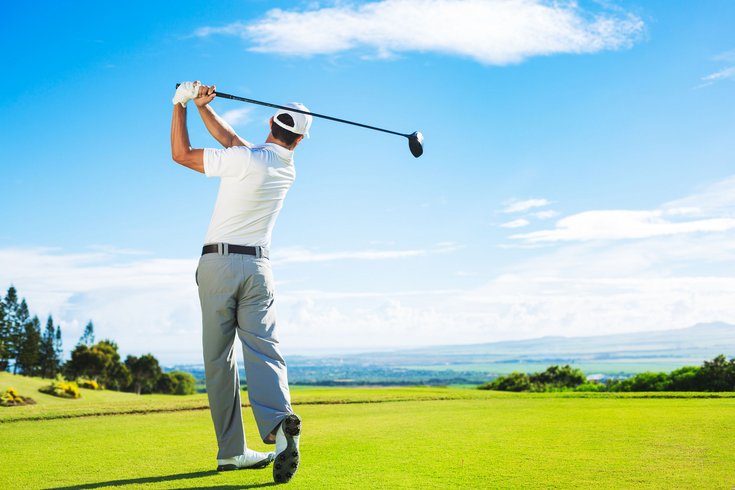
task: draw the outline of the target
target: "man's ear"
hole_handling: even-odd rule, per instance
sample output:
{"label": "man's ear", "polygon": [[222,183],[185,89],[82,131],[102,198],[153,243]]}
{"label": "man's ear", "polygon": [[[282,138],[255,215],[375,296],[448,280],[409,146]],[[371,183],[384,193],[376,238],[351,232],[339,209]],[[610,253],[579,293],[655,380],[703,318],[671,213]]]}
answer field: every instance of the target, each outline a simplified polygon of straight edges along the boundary
{"label": "man's ear", "polygon": [[292,149],[294,148],[304,139],[304,135],[299,135],[295,140],[293,146],[292,144]]}

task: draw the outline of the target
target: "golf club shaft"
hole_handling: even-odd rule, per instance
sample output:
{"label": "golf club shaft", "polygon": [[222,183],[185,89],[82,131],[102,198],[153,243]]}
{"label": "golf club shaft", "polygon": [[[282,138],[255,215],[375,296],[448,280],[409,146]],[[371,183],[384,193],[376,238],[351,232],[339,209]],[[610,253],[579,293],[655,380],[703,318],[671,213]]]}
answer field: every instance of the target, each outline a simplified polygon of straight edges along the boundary
{"label": "golf club shaft", "polygon": [[347,120],[326,115],[305,111],[293,108],[256,100],[233,95],[221,92],[215,92],[217,97],[225,98],[259,105],[301,113],[337,122],[344,123],[356,126],[392,134],[406,137],[410,137],[410,134],[406,134],[368,125]]}

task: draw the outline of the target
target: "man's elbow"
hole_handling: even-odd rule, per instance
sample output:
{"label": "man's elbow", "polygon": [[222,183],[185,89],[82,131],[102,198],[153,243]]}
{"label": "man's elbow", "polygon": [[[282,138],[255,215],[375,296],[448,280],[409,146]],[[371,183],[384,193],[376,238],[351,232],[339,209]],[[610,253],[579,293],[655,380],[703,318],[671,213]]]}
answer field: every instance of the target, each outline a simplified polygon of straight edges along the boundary
{"label": "man's elbow", "polygon": [[176,151],[177,150],[172,150],[171,156],[173,161],[179,164],[183,164],[186,158],[186,152]]}
{"label": "man's elbow", "polygon": [[174,162],[184,165],[188,163],[192,158],[192,152],[191,148],[178,148],[174,147],[172,150],[172,158]]}
{"label": "man's elbow", "polygon": [[181,165],[204,174],[203,157],[203,151],[199,149],[178,150],[172,149],[172,157],[173,161]]}

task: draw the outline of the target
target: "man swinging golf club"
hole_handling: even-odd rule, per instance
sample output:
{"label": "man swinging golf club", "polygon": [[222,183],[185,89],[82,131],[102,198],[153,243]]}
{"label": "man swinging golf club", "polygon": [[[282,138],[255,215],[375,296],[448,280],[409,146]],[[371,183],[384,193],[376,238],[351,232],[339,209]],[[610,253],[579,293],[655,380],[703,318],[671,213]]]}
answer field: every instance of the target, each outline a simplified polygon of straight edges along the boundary
{"label": "man swinging golf club", "polygon": [[[196,273],[202,312],[204,360],[207,392],[218,445],[218,471],[264,468],[274,461],[273,476],[276,483],[290,482],[299,465],[299,439],[301,421],[292,411],[285,363],[277,344],[273,278],[268,257],[272,230],[287,192],[295,178],[293,152],[310,128],[312,116],[280,109],[270,121],[271,131],[263,145],[254,145],[242,139],[209,105],[216,95],[214,86],[208,87],[196,82],[184,82],[175,92],[171,137],[172,159],[178,163],[211,177],[221,177],[219,192]],[[236,335],[242,343],[249,398],[262,440],[266,443],[276,445],[275,453],[258,452],[247,448],[242,420],[239,379],[234,348]],[[186,122],[186,106],[190,99],[194,102],[207,129],[225,149],[196,149],[191,147]],[[290,104],[293,108],[308,111],[302,104]]]}

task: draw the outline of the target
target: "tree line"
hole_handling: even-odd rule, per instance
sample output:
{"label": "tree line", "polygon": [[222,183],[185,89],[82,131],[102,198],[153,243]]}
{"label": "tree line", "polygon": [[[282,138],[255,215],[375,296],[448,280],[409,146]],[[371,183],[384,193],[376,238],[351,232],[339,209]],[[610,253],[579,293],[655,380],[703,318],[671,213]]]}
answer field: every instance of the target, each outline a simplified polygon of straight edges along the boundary
{"label": "tree line", "polygon": [[0,370],[28,376],[51,378],[61,375],[71,380],[82,378],[93,380],[106,389],[144,393],[190,394],[195,392],[195,379],[191,374],[182,372],[164,373],[157,360],[150,352],[139,357],[130,355],[123,361],[118,351],[118,346],[114,341],[107,339],[95,343],[94,325],[92,321],[88,322],[82,335],[67,361],[63,361],[62,335],[60,326],[56,325],[50,314],[43,330],[38,316],[31,316],[26,299],[19,299],[17,289],[11,285],[4,298],[0,299]]}
{"label": "tree line", "polygon": [[711,360],[706,361],[700,366],[685,366],[669,372],[644,372],[625,379],[610,379],[603,383],[589,381],[581,370],[570,366],[552,366],[539,373],[525,373],[515,372],[505,376],[501,376],[490,382],[481,385],[479,389],[524,392],[575,391],[619,392],[648,392],[667,391],[690,392],[716,392],[735,391],[735,357],[729,360],[722,354]]}

